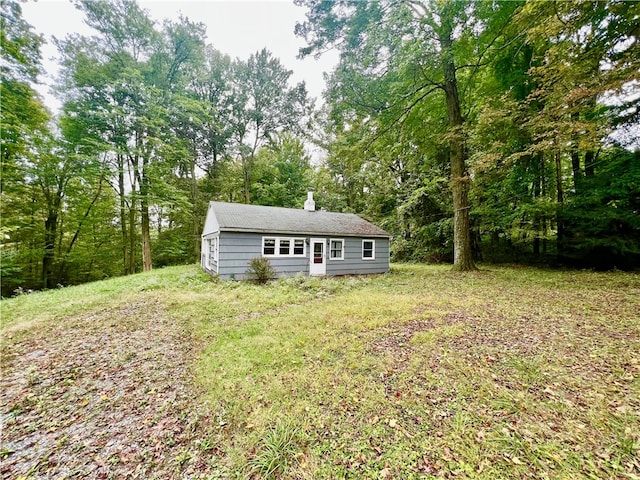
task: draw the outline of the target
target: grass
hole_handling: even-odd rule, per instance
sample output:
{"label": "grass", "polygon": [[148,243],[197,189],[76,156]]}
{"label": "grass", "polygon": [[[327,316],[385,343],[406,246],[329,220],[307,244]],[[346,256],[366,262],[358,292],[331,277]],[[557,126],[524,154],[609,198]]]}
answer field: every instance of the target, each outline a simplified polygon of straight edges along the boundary
{"label": "grass", "polygon": [[[53,322],[75,322],[89,311],[115,309],[118,304],[152,298],[161,303],[169,316],[187,328],[198,354],[192,369],[201,395],[193,402],[203,406],[212,420],[199,431],[201,450],[224,466],[219,477],[244,478],[640,478],[640,277],[626,273],[563,272],[516,267],[487,267],[479,272],[458,274],[443,266],[397,265],[391,274],[373,277],[313,279],[298,277],[258,286],[246,283],[212,281],[192,267],[179,267],[77,287],[28,295],[1,302],[4,333],[20,339]],[[192,460],[187,450],[177,461],[181,468]]]}

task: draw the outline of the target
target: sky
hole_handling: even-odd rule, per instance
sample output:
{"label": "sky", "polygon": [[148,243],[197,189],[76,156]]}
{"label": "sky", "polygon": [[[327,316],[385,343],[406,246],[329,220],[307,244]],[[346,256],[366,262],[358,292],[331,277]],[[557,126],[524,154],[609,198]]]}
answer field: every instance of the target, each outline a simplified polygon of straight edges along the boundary
{"label": "sky", "polygon": [[[266,47],[288,69],[293,71],[290,81],[294,84],[305,80],[310,96],[320,99],[324,86],[323,72],[330,72],[337,61],[337,52],[327,52],[319,60],[309,57],[302,60],[296,58],[300,47],[305,45],[304,39],[294,36],[295,23],[305,20],[305,9],[294,5],[292,0],[188,0],[184,1],[168,0],[137,0],[140,6],[149,11],[151,17],[159,23],[164,19],[177,20],[180,13],[191,20],[204,23],[207,28],[207,42],[224,54],[245,60],[252,54]],[[61,39],[72,32],[91,36],[92,30],[84,24],[82,14],[67,0],[30,0],[22,4],[24,19],[34,27],[35,32],[44,35],[47,42],[42,48],[43,66],[46,74],[40,78],[43,84],[38,88],[47,106],[55,112],[60,108],[60,102],[52,95],[48,86],[52,84],[58,71],[57,50],[51,41],[52,36]]]}

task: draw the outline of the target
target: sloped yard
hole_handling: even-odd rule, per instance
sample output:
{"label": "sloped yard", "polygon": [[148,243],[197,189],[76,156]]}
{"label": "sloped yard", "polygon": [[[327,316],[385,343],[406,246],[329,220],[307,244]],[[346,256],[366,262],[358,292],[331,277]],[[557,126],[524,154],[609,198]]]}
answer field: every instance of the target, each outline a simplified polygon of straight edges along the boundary
{"label": "sloped yard", "polygon": [[142,295],[140,300],[99,311],[91,310],[39,327],[15,343],[8,332],[3,350],[3,377],[0,387],[3,421],[2,461],[0,471],[2,478],[169,478],[176,475],[187,462],[186,474],[209,471],[210,467],[202,456],[197,431],[205,417],[192,401],[194,385],[189,367],[195,359],[191,339],[186,331],[167,317],[159,299]]}
{"label": "sloped yard", "polygon": [[231,282],[214,284],[192,267],[172,268],[132,277],[26,296],[2,302],[3,330],[0,404],[3,423],[0,474],[4,478],[640,478],[640,277],[624,273],[557,272],[516,268],[488,268],[476,274],[458,275],[444,267],[400,266],[390,275],[364,278],[316,279],[293,278],[261,287]]}

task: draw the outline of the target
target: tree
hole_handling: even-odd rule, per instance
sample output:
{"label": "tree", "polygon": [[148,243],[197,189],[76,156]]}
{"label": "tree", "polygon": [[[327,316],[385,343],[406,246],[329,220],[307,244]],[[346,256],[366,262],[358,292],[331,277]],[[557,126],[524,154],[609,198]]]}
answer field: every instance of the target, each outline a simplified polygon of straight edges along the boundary
{"label": "tree", "polygon": [[[116,187],[120,200],[120,223],[125,274],[135,271],[136,232],[139,226],[142,266],[143,270],[152,269],[152,211],[163,202],[183,203],[184,196],[171,186],[170,178],[174,173],[190,177],[191,201],[196,202],[197,184],[195,167],[199,157],[195,144],[205,135],[202,129],[207,119],[203,107],[189,95],[186,89],[197,66],[203,61],[205,27],[182,17],[178,23],[167,22],[159,33],[144,11],[132,0],[121,0],[116,2],[80,0],[77,5],[85,13],[88,25],[94,28],[98,35],[94,38],[70,38],[60,44],[64,56],[68,96],[66,110],[87,118],[86,126],[108,146],[113,169],[118,178]],[[199,224],[192,216],[190,227],[194,233]]]}
{"label": "tree", "polygon": [[272,144],[264,147],[256,155],[254,167],[254,174],[255,180],[251,193],[254,204],[276,206],[292,208],[299,208],[306,197],[307,190],[313,183],[312,179],[313,171],[310,165],[310,160],[304,149],[304,145],[301,140],[287,133],[282,133],[273,139]]}
{"label": "tree", "polygon": [[[342,92],[337,95],[350,106],[352,115],[378,120],[370,135],[375,139],[390,130],[402,129],[403,122],[429,98],[438,98],[446,105],[447,141],[454,221],[454,269],[471,270],[475,268],[472,256],[468,196],[470,181],[468,169],[467,124],[473,105],[465,105],[462,94],[472,87],[478,73],[500,43],[503,28],[518,4],[461,1],[445,2],[325,2],[317,0],[297,0],[308,9],[306,23],[297,25],[296,32],[307,40],[308,46],[301,50],[301,55],[317,53],[330,46],[338,47],[342,53],[332,89]],[[461,79],[465,82],[462,89],[459,84]]]}
{"label": "tree", "polygon": [[40,138],[48,134],[49,114],[32,86],[36,82],[40,67],[40,47],[43,40],[22,17],[22,10],[18,1],[2,1],[0,21],[0,56],[2,60],[0,67],[0,169],[2,180],[0,184],[0,280],[3,294],[23,285],[28,288],[37,287],[40,279],[39,254],[42,246],[37,243],[40,239],[35,233],[35,218],[30,214],[34,207],[34,188],[27,181],[27,157],[34,149]]}
{"label": "tree", "polygon": [[22,18],[22,9],[17,1],[9,0],[3,2],[0,19],[0,54],[2,61],[0,68],[0,93],[2,114],[0,118],[0,158],[3,180],[0,186],[0,192],[4,192],[8,188],[18,188],[23,180],[23,172],[20,165],[21,159],[29,149],[33,139],[47,131],[48,113],[32,86],[36,82],[40,67],[40,49],[43,39],[32,31],[32,27]]}
{"label": "tree", "polygon": [[254,163],[256,155],[260,148],[273,142],[277,134],[285,130],[295,134],[299,132],[309,115],[310,106],[304,82],[290,88],[288,82],[292,72],[284,68],[279,60],[273,57],[268,50],[264,49],[248,57],[247,62],[237,62],[235,66],[233,116],[235,148],[242,167],[245,203],[250,203],[250,196]]}
{"label": "tree", "polygon": [[[609,167],[606,162],[616,163],[621,153],[609,148],[611,130],[638,122],[637,98],[640,94],[640,49],[637,19],[640,14],[640,6],[634,2],[584,2],[573,4],[558,2],[542,6],[531,1],[521,13],[520,19],[526,21],[533,16],[543,19],[530,31],[531,41],[541,43],[549,38],[548,47],[544,52],[544,61],[530,72],[539,87],[530,95],[530,101],[543,104],[539,114],[528,123],[535,135],[531,150],[541,153],[552,151],[556,163],[557,181],[557,247],[561,261],[574,261],[582,243],[584,250],[583,255],[588,257],[593,239],[589,236],[611,238],[607,235],[595,234],[589,217],[595,209],[607,217],[606,208],[598,209],[593,205],[594,194],[586,188],[608,182],[602,177],[615,171],[615,167]],[[564,182],[562,176],[565,163],[570,165],[572,183]],[[579,205],[587,209],[581,214],[577,212]],[[625,176],[634,177],[632,168]],[[611,249],[619,249],[612,241]],[[588,230],[593,234],[584,236]]]}
{"label": "tree", "polygon": [[155,127],[149,115],[158,113],[159,98],[158,89],[152,88],[146,83],[144,65],[150,59],[153,45],[157,38],[153,24],[135,2],[127,0],[117,2],[97,1],[77,1],[76,6],[85,13],[87,24],[95,30],[97,35],[93,37],[70,36],[58,42],[63,68],[61,82],[65,92],[63,109],[66,115],[81,119],[88,136],[100,139],[109,154],[105,156],[117,179],[113,185],[119,199],[119,213],[124,273],[133,273],[136,268],[137,223],[141,219],[143,262],[146,268],[150,267],[147,190],[148,176],[144,169],[152,151],[148,130]]}

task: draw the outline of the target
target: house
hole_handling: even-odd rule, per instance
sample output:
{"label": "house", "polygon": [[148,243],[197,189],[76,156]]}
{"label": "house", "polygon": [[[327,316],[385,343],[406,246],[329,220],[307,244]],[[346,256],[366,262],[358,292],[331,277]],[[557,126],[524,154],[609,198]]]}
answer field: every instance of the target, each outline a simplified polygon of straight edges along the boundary
{"label": "house", "polygon": [[250,260],[257,257],[267,257],[279,277],[290,276],[300,273],[313,276],[384,273],[389,271],[389,233],[353,214],[337,213],[316,210],[312,191],[309,191],[304,209],[298,209],[219,202],[210,202],[202,236],[201,265],[204,270],[225,279],[246,279]]}

